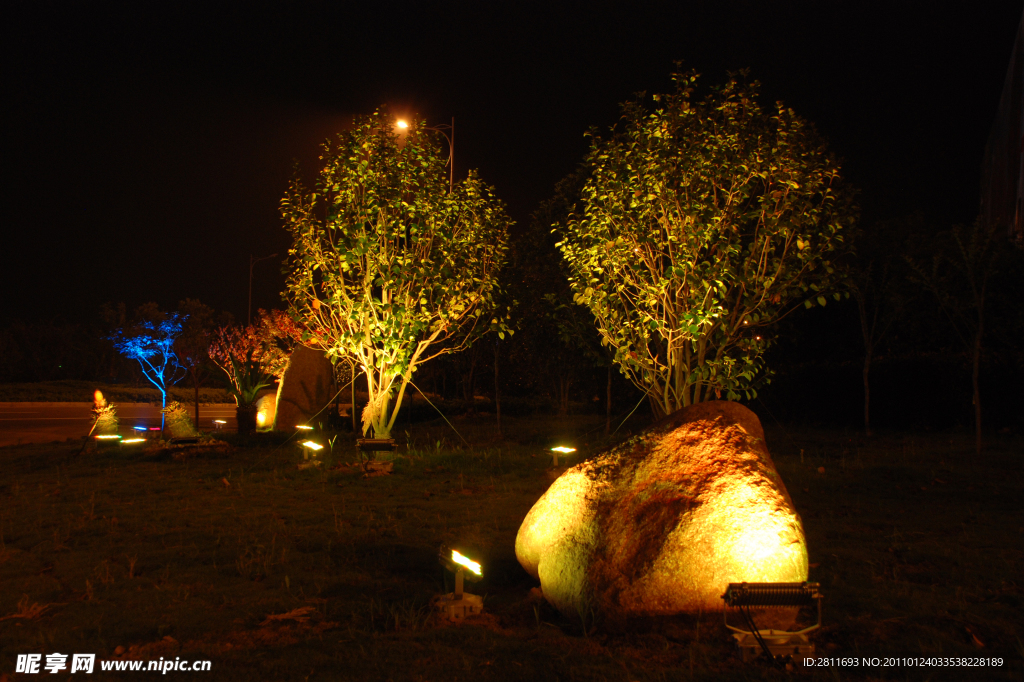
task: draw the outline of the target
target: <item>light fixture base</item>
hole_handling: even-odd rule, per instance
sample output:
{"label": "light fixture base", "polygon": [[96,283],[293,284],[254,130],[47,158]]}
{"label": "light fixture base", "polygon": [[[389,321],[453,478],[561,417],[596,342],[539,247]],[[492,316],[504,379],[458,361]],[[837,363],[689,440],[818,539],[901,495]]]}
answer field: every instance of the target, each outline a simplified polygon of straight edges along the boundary
{"label": "light fixture base", "polygon": [[463,592],[460,598],[456,598],[455,592],[435,597],[435,606],[445,618],[455,621],[460,621],[470,616],[483,614],[483,600],[481,596]]}
{"label": "light fixture base", "polygon": [[[781,659],[789,655],[794,662],[814,655],[815,648],[814,644],[810,643],[806,635],[774,630],[760,630],[759,634],[774,658]],[[741,659],[745,662],[753,661],[762,654],[762,648],[752,633],[733,633]]]}

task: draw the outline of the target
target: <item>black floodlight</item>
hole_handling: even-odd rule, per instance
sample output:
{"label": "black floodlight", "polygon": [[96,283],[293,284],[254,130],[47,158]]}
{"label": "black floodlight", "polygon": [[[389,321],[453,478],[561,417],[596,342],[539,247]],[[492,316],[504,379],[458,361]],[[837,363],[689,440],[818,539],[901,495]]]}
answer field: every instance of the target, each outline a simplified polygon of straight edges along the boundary
{"label": "black floodlight", "polygon": [[356,445],[359,452],[360,463],[365,453],[367,460],[373,459],[372,453],[377,452],[390,452],[394,451],[396,447],[395,440],[391,438],[375,439],[377,438],[362,438],[356,440]]}
{"label": "black floodlight", "polygon": [[[791,656],[794,660],[814,654],[814,645],[810,643],[806,635],[821,626],[821,596],[818,583],[797,583],[730,583],[722,598],[725,602],[724,618],[726,627],[732,631],[743,660],[747,661],[756,657],[759,648],[770,661]],[[817,605],[817,623],[795,631],[758,628],[754,621],[752,610],[778,609],[797,609]],[[735,627],[728,622],[730,609],[738,610],[746,628]]]}
{"label": "black floodlight", "polygon": [[363,452],[385,451],[389,452],[395,450],[395,440],[391,438],[377,439],[364,438],[355,440],[357,447]]}

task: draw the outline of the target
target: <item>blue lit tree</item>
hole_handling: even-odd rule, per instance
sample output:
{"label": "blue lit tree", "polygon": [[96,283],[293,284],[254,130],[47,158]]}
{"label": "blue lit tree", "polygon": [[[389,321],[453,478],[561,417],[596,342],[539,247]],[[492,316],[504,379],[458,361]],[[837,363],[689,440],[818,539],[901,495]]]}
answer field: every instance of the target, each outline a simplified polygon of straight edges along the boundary
{"label": "blue lit tree", "polygon": [[[186,369],[180,364],[173,348],[175,340],[182,333],[182,324],[187,317],[173,312],[160,321],[143,320],[127,330],[119,329],[110,338],[117,350],[123,355],[139,362],[144,375],[162,394],[162,408],[166,408],[167,389],[185,376]],[[163,428],[164,418],[162,414],[160,427]]]}

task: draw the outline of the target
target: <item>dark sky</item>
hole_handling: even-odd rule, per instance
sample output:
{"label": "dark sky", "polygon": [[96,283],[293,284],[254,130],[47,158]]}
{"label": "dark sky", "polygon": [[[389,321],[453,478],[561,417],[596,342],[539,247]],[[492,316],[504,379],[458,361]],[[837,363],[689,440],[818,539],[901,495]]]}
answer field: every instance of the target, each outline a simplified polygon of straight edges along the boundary
{"label": "dark sky", "polygon": [[[311,177],[321,141],[356,115],[382,104],[417,112],[434,125],[456,117],[456,175],[477,167],[521,222],[586,152],[585,130],[614,123],[620,103],[639,91],[666,91],[674,59],[699,70],[707,83],[721,83],[727,70],[748,67],[764,85],[765,100],[780,99],[817,125],[844,161],[848,176],[860,187],[865,220],[923,210],[938,222],[969,221],[977,209],[980,156],[998,102],[1022,2],[946,3],[817,2],[537,3],[515,2],[435,3],[164,3],[26,2],[7,7],[0,30],[2,215],[0,324],[13,318],[90,320],[102,301],[125,301],[130,307],[152,299],[172,309],[180,298],[193,297],[245,318],[249,257],[285,252],[288,242],[276,210],[295,162]],[[276,258],[255,266],[254,307],[278,306],[283,277]]]}

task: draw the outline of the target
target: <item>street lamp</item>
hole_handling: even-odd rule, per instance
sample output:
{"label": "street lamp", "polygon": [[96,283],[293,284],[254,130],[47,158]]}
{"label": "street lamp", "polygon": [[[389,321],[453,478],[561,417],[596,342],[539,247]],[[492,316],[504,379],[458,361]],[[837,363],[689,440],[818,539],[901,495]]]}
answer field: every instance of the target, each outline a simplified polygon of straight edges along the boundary
{"label": "street lamp", "polygon": [[[436,126],[423,126],[423,129],[441,133],[449,143],[450,153],[449,158],[446,164],[450,169],[450,177],[449,194],[453,191],[454,168],[454,117],[452,117],[451,124],[440,124]],[[395,126],[404,131],[409,128],[409,123],[403,119],[398,119]]]}
{"label": "street lamp", "polygon": [[251,294],[252,286],[253,266],[258,262],[277,256],[279,254],[275,253],[268,256],[259,258],[255,258],[250,254],[249,288],[248,301],[248,307],[247,326],[251,325]]}

